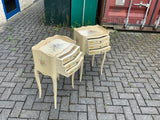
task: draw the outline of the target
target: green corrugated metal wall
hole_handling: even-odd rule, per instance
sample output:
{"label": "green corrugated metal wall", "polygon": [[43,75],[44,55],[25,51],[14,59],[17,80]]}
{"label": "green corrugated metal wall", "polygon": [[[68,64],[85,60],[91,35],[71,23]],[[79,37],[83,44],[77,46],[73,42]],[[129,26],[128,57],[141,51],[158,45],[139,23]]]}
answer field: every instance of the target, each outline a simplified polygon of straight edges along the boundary
{"label": "green corrugated metal wall", "polygon": [[[95,25],[96,18],[97,6],[98,0],[72,0],[71,5],[71,25],[76,26],[81,26],[82,24],[85,25]],[[83,13],[84,15],[84,21],[83,18]]]}

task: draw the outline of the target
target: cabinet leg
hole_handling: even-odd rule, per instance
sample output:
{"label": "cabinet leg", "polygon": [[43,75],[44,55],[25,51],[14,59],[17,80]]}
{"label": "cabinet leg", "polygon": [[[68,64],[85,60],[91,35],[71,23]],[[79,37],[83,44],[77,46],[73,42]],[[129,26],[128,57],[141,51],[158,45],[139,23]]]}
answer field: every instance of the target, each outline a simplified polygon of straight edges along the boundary
{"label": "cabinet leg", "polygon": [[35,68],[34,71],[34,72],[36,80],[38,86],[39,92],[39,98],[41,98],[41,85],[38,72]]}
{"label": "cabinet leg", "polygon": [[93,55],[92,58],[92,67],[94,65],[94,61],[95,55]]}
{"label": "cabinet leg", "polygon": [[103,56],[102,62],[101,65],[101,74],[102,76],[102,72],[104,63],[106,56],[106,51]]}
{"label": "cabinet leg", "polygon": [[82,60],[80,71],[80,82],[81,82],[83,70],[83,62]]}
{"label": "cabinet leg", "polygon": [[53,87],[54,99],[54,104],[56,110],[57,107],[57,79],[55,78],[53,79],[52,77],[53,83]]}
{"label": "cabinet leg", "polygon": [[57,74],[58,81],[60,78],[60,74]]}
{"label": "cabinet leg", "polygon": [[76,73],[73,73],[72,76],[72,88],[74,88],[74,74]]}

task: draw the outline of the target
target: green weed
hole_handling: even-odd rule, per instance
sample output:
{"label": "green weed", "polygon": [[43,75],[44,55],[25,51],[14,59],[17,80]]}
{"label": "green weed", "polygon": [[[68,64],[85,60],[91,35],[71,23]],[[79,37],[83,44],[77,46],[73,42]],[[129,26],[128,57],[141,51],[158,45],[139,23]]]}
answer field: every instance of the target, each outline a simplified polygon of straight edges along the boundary
{"label": "green weed", "polygon": [[61,23],[58,25],[56,26],[59,27],[59,28],[63,26],[62,25]]}
{"label": "green weed", "polygon": [[159,40],[160,40],[160,36],[159,38],[156,39]]}
{"label": "green weed", "polygon": [[13,40],[12,36],[9,36],[8,38],[9,40]]}
{"label": "green weed", "polygon": [[43,15],[42,20],[43,21],[42,24],[45,25],[46,23],[45,15]]}
{"label": "green weed", "polygon": [[74,30],[74,26],[72,24],[71,29],[72,33]]}
{"label": "green weed", "polygon": [[43,111],[47,112],[49,110],[46,109]]}
{"label": "green weed", "polygon": [[10,26],[6,27],[10,30],[12,29]]}
{"label": "green weed", "polygon": [[128,84],[131,88],[131,84],[129,83]]}
{"label": "green weed", "polygon": [[56,28],[53,30],[57,31],[60,29]]}
{"label": "green weed", "polygon": [[13,52],[16,51],[16,48],[13,48],[12,50]]}
{"label": "green weed", "polygon": [[107,104],[106,105],[105,103],[104,108],[106,108]]}
{"label": "green weed", "polygon": [[117,39],[119,36],[118,31],[116,30],[115,29],[114,33]]}
{"label": "green weed", "polygon": [[91,23],[89,19],[86,24],[86,25],[90,25]]}
{"label": "green weed", "polygon": [[140,37],[137,33],[136,37],[139,39],[140,39]]}
{"label": "green weed", "polygon": [[11,41],[12,45],[13,44],[17,42],[14,40]]}

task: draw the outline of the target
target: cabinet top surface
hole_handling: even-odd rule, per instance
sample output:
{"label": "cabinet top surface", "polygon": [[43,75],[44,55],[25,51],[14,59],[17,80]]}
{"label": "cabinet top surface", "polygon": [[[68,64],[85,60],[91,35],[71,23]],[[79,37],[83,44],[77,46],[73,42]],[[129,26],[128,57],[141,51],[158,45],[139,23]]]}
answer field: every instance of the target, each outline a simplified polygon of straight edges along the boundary
{"label": "cabinet top surface", "polygon": [[94,25],[96,26],[89,26],[77,28],[75,28],[75,32],[76,31],[81,35],[87,37],[95,37],[101,35],[109,35],[109,31],[108,31],[104,28],[98,25]]}
{"label": "cabinet top surface", "polygon": [[43,52],[44,53],[49,55],[50,56],[56,56],[62,53],[67,49],[70,47],[76,46],[74,45],[76,44],[72,43],[72,40],[67,37],[66,38],[68,39],[64,39],[65,37],[58,36],[54,37],[56,36],[48,38],[45,40],[43,40],[32,48],[34,51],[35,49]]}

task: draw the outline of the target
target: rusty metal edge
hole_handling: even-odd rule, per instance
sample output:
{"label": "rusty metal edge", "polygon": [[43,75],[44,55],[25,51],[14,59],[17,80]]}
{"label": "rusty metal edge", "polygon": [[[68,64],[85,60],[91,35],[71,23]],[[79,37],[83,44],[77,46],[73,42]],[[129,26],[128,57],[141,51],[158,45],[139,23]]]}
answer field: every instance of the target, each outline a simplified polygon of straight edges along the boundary
{"label": "rusty metal edge", "polygon": [[148,26],[143,28],[142,30],[140,26],[133,26],[131,25],[126,27],[128,28],[124,28],[124,25],[117,25],[107,24],[103,23],[103,26],[106,28],[111,28],[115,30],[121,30],[134,31],[142,31],[146,32],[144,31],[149,32],[149,31],[152,32],[156,32],[160,33],[160,26],[156,29],[153,28],[153,26],[149,26],[148,28]]}

